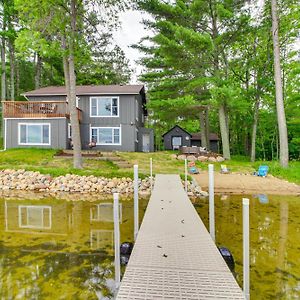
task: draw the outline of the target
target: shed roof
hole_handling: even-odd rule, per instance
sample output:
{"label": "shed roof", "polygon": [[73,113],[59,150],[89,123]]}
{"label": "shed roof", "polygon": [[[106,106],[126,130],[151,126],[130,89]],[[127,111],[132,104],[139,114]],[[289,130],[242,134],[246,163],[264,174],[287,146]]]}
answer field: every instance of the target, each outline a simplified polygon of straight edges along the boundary
{"label": "shed roof", "polygon": [[178,125],[173,126],[170,130],[169,130],[162,135],[163,136],[164,136],[176,128],[178,128],[183,131],[191,137],[192,135],[188,132],[182,128]]}
{"label": "shed roof", "polygon": [[[84,95],[107,94],[111,94],[109,95],[116,94],[137,94],[144,93],[144,85],[82,85],[80,86],[76,86],[76,95]],[[65,86],[51,86],[29,91],[23,94],[25,96],[63,96],[67,94]]]}
{"label": "shed roof", "polygon": [[[192,134],[191,140],[201,140],[201,133],[199,132],[197,133]],[[209,136],[210,141],[214,140],[217,141],[219,140],[219,138],[217,134],[215,133],[210,133]]]}

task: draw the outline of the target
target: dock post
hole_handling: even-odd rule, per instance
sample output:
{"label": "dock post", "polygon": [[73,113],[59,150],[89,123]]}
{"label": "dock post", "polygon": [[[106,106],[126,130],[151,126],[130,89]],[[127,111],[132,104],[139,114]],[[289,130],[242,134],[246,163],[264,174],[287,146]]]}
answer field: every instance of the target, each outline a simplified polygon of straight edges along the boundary
{"label": "dock post", "polygon": [[139,228],[139,212],[138,195],[138,165],[134,165],[134,240],[136,240]]}
{"label": "dock post", "polygon": [[150,160],[150,188],[152,192],[153,186],[153,161],[151,157]]}
{"label": "dock post", "polygon": [[113,196],[114,202],[113,206],[114,216],[114,243],[115,257],[114,261],[115,269],[115,285],[116,289],[118,289],[120,285],[121,272],[120,271],[120,232],[119,223],[120,225],[119,218],[119,194],[114,192]]}
{"label": "dock post", "polygon": [[250,276],[249,269],[250,271],[249,256],[249,199],[245,198],[243,198],[243,287],[244,293],[246,300],[250,300]]}
{"label": "dock post", "polygon": [[215,220],[214,201],[214,166],[213,164],[209,164],[208,168],[209,170],[209,229],[212,240],[215,241]]}
{"label": "dock post", "polygon": [[187,177],[187,159],[185,159],[185,191],[187,194],[188,190]]}

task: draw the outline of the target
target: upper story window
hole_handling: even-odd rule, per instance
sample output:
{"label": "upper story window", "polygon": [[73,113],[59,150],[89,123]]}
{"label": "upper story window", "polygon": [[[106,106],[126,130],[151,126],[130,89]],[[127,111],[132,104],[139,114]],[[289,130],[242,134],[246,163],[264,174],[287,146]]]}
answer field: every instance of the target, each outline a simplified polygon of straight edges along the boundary
{"label": "upper story window", "polygon": [[91,97],[90,100],[90,116],[93,117],[119,117],[119,98],[117,97]]}

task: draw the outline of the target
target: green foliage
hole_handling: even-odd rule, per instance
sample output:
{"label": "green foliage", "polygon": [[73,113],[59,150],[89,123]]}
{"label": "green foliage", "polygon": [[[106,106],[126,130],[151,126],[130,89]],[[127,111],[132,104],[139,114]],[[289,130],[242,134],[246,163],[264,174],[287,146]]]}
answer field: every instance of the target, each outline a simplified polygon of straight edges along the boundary
{"label": "green foliage", "polygon": [[[278,133],[276,116],[273,65],[273,52],[271,28],[270,2],[266,1],[260,8],[245,1],[207,1],[203,0],[181,1],[139,0],[138,4],[140,9],[153,17],[144,23],[153,33],[153,37],[143,39],[136,47],[146,55],[141,61],[147,72],[140,77],[148,86],[152,123],[158,135],[176,124],[190,128],[191,132],[199,130],[197,122],[199,113],[195,108],[195,104],[210,105],[210,128],[219,134],[218,106],[223,103],[229,126],[230,146],[233,154],[249,155],[250,151],[253,121],[257,103],[259,108],[256,145],[257,159],[277,159],[279,150],[278,145]],[[300,146],[299,141],[299,91],[300,70],[298,52],[293,49],[300,29],[299,2],[292,0],[288,1],[279,1],[279,10],[283,76],[290,152],[290,158],[299,159]]]}

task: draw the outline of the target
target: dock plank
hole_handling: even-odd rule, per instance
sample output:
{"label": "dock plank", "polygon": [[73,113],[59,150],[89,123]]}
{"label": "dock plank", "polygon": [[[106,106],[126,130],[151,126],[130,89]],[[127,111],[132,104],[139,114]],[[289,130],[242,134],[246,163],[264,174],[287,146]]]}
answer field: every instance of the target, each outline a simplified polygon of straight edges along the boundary
{"label": "dock plank", "polygon": [[179,175],[157,175],[154,188],[132,253],[118,292],[117,299],[235,299],[245,299],[241,290],[214,243],[183,188]]}

